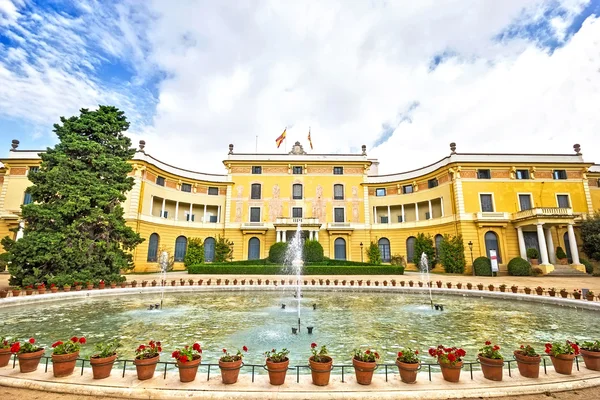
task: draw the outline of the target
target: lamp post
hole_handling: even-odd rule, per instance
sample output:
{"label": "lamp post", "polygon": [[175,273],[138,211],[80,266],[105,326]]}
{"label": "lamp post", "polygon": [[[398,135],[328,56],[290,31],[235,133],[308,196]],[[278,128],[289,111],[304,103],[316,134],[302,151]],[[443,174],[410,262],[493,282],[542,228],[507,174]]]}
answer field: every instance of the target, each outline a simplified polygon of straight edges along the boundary
{"label": "lamp post", "polygon": [[363,244],[364,243],[360,242],[361,254],[361,262],[365,262],[363,260]]}
{"label": "lamp post", "polygon": [[474,266],[473,263],[474,263],[473,256],[473,245],[472,241],[469,241],[468,244],[468,246],[470,250],[471,259],[472,263],[472,275],[475,276]]}

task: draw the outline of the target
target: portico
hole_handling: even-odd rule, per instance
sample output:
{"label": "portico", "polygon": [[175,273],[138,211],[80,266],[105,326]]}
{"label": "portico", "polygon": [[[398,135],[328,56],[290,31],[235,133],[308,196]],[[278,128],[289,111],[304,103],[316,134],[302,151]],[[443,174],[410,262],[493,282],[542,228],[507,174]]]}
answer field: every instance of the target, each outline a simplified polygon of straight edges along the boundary
{"label": "portico", "polygon": [[301,231],[304,231],[308,233],[307,240],[319,240],[319,232],[322,224],[320,222],[318,218],[277,218],[274,224],[276,232],[276,242],[284,242],[288,241],[288,232],[292,233],[296,233],[299,223]]}

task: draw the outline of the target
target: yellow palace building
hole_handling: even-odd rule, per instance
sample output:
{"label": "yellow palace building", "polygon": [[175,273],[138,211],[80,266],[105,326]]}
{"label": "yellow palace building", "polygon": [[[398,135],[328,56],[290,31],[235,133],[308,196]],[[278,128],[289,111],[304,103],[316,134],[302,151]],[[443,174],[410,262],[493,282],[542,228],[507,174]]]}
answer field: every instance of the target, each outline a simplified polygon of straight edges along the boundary
{"label": "yellow palace building", "polygon": [[[206,261],[210,262],[214,256],[215,239],[222,235],[234,243],[233,260],[266,258],[271,244],[290,239],[299,223],[305,237],[320,241],[327,257],[355,261],[366,261],[366,248],[371,241],[378,244],[385,262],[395,255],[402,255],[409,261],[413,259],[415,236],[420,232],[433,236],[437,245],[444,234],[463,235],[469,274],[471,260],[496,250],[502,272],[510,259],[521,256],[526,259],[526,248],[539,249],[541,269],[547,273],[555,269],[557,246],[564,248],[574,268],[582,270],[579,251],[578,223],[600,208],[600,165],[584,161],[577,144],[572,154],[489,154],[457,153],[455,143],[450,144],[450,154],[432,164],[410,171],[387,175],[378,175],[378,160],[367,157],[366,146],[357,154],[310,154],[297,142],[288,154],[237,154],[232,144],[223,163],[225,173],[220,175],[190,171],[164,163],[144,151],[145,142],[141,141],[132,162],[135,184],[124,205],[126,221],[146,240],[134,250],[135,271],[157,271],[157,253],[164,249],[175,256],[175,269],[183,269],[182,262],[190,237],[204,240]],[[20,226],[20,206],[32,200],[24,190],[31,184],[26,176],[40,166],[39,151],[18,149],[18,140],[14,140],[8,158],[0,159],[0,236],[16,235],[9,230]]]}

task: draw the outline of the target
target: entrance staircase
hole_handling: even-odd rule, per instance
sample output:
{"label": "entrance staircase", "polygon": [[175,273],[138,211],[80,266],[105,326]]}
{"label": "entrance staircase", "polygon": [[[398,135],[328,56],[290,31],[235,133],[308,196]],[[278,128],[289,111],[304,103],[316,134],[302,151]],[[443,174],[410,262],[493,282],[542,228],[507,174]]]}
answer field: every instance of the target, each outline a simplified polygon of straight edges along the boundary
{"label": "entrance staircase", "polygon": [[576,269],[569,265],[553,264],[555,269],[551,272],[546,275],[549,276],[583,276],[587,275],[587,274],[583,272]]}

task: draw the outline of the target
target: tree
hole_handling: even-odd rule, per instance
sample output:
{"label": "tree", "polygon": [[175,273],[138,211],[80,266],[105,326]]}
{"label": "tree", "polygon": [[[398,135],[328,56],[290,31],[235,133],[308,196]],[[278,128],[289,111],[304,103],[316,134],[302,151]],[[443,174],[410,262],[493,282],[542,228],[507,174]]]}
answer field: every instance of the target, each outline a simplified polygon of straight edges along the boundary
{"label": "tree", "polygon": [[370,264],[376,265],[380,265],[382,263],[380,250],[377,244],[373,242],[370,242],[370,244],[367,250],[367,256],[369,259]]}
{"label": "tree", "polygon": [[231,261],[233,257],[233,242],[226,238],[219,235],[217,240],[215,244],[215,253],[214,262],[221,262]]}
{"label": "tree", "polygon": [[583,244],[582,249],[589,258],[596,261],[600,261],[600,211],[597,211],[592,217],[588,217],[581,225],[581,237]]}
{"label": "tree", "polygon": [[415,243],[414,250],[413,262],[418,266],[420,266],[421,256],[422,258],[422,252],[426,254],[428,261],[428,269],[430,270],[434,268],[436,263],[436,255],[434,245],[434,241],[431,235],[426,235],[420,232],[416,237]]}
{"label": "tree", "polygon": [[184,264],[186,268],[192,265],[205,263],[204,262],[205,259],[204,252],[203,240],[199,238],[189,238],[186,254],[184,258]]}
{"label": "tree", "polygon": [[10,261],[11,284],[20,285],[24,278],[34,275],[35,269],[45,282],[51,276],[63,273],[71,274],[78,271],[89,270],[93,276],[103,278],[124,269],[133,268],[131,251],[144,240],[125,223],[121,203],[125,201],[127,192],[132,189],[134,182],[128,175],[133,169],[128,162],[134,155],[130,139],[123,134],[130,127],[123,112],[112,106],[101,106],[95,111],[82,109],[79,116],[68,118],[61,117],[61,123],[53,126],[60,143],[41,154],[41,164],[38,172],[30,174],[29,178],[33,185],[27,189],[34,203],[22,206],[22,218],[25,222],[24,237],[17,242],[7,237],[1,240]]}
{"label": "tree", "polygon": [[438,257],[441,264],[444,268],[445,272],[450,273],[464,273],[465,266],[464,243],[461,235],[456,236],[444,235],[440,245]]}

